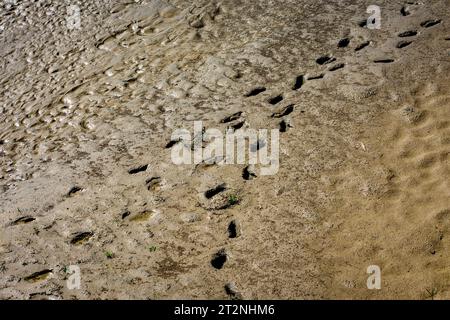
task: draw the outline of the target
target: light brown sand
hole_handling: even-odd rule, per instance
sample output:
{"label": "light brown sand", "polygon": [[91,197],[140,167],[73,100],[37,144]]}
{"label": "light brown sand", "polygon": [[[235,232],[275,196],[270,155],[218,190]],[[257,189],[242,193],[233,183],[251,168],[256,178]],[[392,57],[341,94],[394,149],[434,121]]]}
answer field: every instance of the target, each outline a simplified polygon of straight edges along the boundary
{"label": "light brown sand", "polygon": [[[370,1],[219,1],[110,1],[80,1],[82,30],[66,30],[66,4],[49,1],[19,1],[18,6],[3,7],[0,16],[1,65],[0,72],[0,298],[13,299],[141,299],[182,298],[307,299],[315,298],[450,299],[449,237],[450,67],[450,2],[446,0],[409,4],[394,0],[377,2],[382,11],[382,26],[378,31],[360,27]],[[244,165],[174,166],[167,145],[175,128],[192,128],[192,120],[202,120],[205,127],[224,129],[230,124],[220,120],[242,110],[241,118],[249,128],[278,128],[282,119],[291,126],[280,134],[280,169],[277,175],[243,179]],[[204,192],[226,182],[225,198],[235,194],[240,202],[220,211],[221,198],[205,199]],[[380,290],[367,289],[368,265],[379,265],[383,283]],[[66,285],[68,265],[81,267],[81,290],[69,290]],[[228,258],[221,269],[215,269],[210,262],[220,252]],[[271,115],[294,103],[295,111],[279,119]],[[337,60],[320,66],[315,59],[330,54]],[[297,76],[308,78],[300,89],[292,90]],[[250,98],[244,96],[258,86],[267,90]],[[238,235],[230,239],[229,223],[235,221]],[[428,27],[420,26],[425,20],[441,19],[441,23]],[[281,94],[283,101],[273,106],[267,100]],[[413,37],[399,37],[400,32],[418,31]],[[337,48],[342,38],[351,39],[347,47]],[[408,46],[397,48],[399,41],[413,41]],[[393,63],[374,63],[381,59],[393,59]],[[410,14],[403,17],[400,9],[405,6]],[[369,45],[355,52],[362,43]],[[330,71],[341,63],[343,68]],[[128,171],[141,167],[136,174]]]}

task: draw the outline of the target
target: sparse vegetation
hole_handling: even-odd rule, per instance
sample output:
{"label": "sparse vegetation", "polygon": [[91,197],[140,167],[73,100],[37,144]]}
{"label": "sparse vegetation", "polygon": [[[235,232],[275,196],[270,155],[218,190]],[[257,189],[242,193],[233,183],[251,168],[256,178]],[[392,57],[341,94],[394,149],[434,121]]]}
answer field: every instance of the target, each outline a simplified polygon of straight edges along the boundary
{"label": "sparse vegetation", "polygon": [[151,246],[148,248],[150,252],[155,252],[157,249],[157,247],[155,246]]}
{"label": "sparse vegetation", "polygon": [[239,198],[236,194],[231,194],[230,196],[229,194],[228,201],[229,205],[234,205],[238,203],[239,203],[240,199]]}

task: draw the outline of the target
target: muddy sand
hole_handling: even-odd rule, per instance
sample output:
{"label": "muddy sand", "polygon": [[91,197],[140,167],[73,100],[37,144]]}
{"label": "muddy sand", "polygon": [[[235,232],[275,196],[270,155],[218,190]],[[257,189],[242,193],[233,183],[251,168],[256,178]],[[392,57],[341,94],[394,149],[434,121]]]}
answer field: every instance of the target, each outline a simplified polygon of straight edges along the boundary
{"label": "muddy sand", "polygon": [[[450,0],[414,2],[379,0],[380,22],[375,29],[366,11],[372,1],[280,0],[268,1],[212,0],[96,1],[7,0],[0,5],[0,298],[5,299],[434,299],[450,299]],[[279,134],[279,166],[276,174],[261,174],[262,164],[224,164],[218,159],[210,163],[174,164],[171,152],[185,142],[171,136],[180,127],[192,132],[194,121],[201,121],[203,128],[237,132],[249,129],[276,129]],[[380,289],[368,288],[369,266],[380,268]],[[256,148],[269,148],[269,141],[260,141]]]}

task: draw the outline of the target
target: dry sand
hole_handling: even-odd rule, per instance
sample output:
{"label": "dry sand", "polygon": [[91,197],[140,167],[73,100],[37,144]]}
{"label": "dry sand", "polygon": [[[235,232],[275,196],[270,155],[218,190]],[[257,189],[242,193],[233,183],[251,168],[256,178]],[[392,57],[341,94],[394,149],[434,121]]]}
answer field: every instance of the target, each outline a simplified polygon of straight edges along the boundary
{"label": "dry sand", "polygon": [[[372,30],[360,24],[370,15],[365,11],[372,1],[282,0],[270,1],[212,0],[129,1],[3,1],[0,13],[0,120],[0,299],[227,299],[335,299],[450,299],[450,80],[450,0],[414,2],[383,0],[377,2],[381,9],[381,28]],[[231,124],[258,129],[287,128],[280,133],[280,169],[276,175],[248,177],[244,165],[176,165],[171,162],[170,136],[178,128],[191,129],[193,120],[201,120],[206,128],[224,129]],[[67,30],[66,9],[72,3],[81,9],[81,30]],[[378,265],[381,270],[381,290],[367,289],[367,266]],[[80,266],[81,289],[69,290],[66,283],[69,265]],[[227,189],[208,200],[203,193],[224,183]],[[292,103],[295,107],[289,115],[271,116]],[[231,123],[220,121],[237,112],[243,113]],[[219,210],[232,194],[239,201]],[[255,88],[266,88],[261,93],[246,97]],[[282,101],[272,105],[269,99],[282,95]],[[323,56],[335,61],[320,64]]]}

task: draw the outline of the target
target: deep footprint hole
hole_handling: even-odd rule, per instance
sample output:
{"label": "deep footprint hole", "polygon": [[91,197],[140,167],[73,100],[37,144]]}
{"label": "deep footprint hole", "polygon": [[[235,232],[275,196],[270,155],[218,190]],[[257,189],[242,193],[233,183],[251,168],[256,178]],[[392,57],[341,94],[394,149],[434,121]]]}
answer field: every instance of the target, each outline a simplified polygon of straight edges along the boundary
{"label": "deep footprint hole", "polygon": [[267,101],[272,105],[275,105],[282,101],[283,100],[283,96],[282,95],[278,95],[276,96],[271,98]]}
{"label": "deep footprint hole", "polygon": [[204,194],[207,199],[210,199],[216,195],[226,190],[227,188],[226,184],[224,183],[223,183],[219,185],[206,191]]}
{"label": "deep footprint hole", "polygon": [[328,64],[335,61],[337,59],[331,56],[327,55],[326,56],[322,56],[316,59],[316,63],[320,64],[318,65],[323,65]]}
{"label": "deep footprint hole", "polygon": [[348,38],[344,38],[342,39],[338,42],[338,46],[339,48],[343,48],[347,47],[350,43],[350,39]]}
{"label": "deep footprint hole", "polygon": [[145,165],[139,166],[135,168],[133,168],[129,170],[128,171],[129,174],[136,174],[140,172],[143,172],[147,170],[148,166],[146,163]]}
{"label": "deep footprint hole", "polygon": [[266,88],[264,87],[258,87],[253,89],[244,96],[246,97],[250,97],[255,96],[261,93],[266,91]]}
{"label": "deep footprint hole", "polygon": [[222,269],[227,260],[227,255],[225,249],[222,249],[215,254],[214,255],[211,261],[211,265],[216,269]]}
{"label": "deep footprint hole", "polygon": [[293,85],[293,90],[297,90],[301,88],[303,86],[304,82],[304,76],[302,75],[298,76],[297,75],[295,82],[294,87]]}

